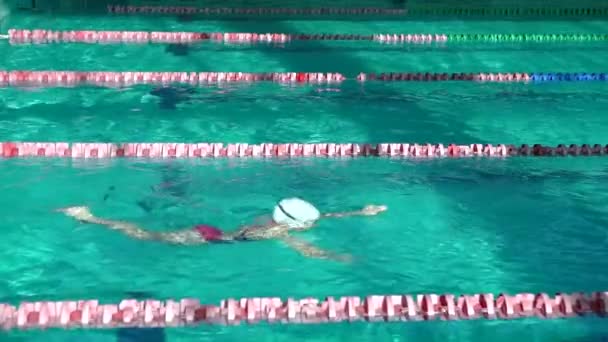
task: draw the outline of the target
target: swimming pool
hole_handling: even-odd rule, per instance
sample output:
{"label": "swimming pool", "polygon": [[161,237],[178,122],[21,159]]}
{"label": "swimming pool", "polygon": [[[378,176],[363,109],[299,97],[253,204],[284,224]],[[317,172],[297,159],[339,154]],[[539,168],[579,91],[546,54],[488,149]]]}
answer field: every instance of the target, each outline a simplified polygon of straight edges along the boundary
{"label": "swimming pool", "polygon": [[[408,160],[383,158],[367,159],[288,159],[118,160],[2,159],[1,231],[1,302],[95,298],[108,302],[128,297],[180,298],[195,297],[212,304],[224,298],[253,296],[314,297],[387,293],[569,292],[603,290],[608,280],[600,271],[605,265],[606,222],[604,215],[606,164],[603,158],[566,158],[452,159]],[[88,87],[68,89],[0,89],[0,135],[3,141],[144,142],[363,142],[583,144],[605,143],[606,82],[517,84],[505,83],[345,83],[337,85],[234,84],[197,88],[193,91],[150,93],[152,87],[140,86],[120,90]],[[604,72],[608,46],[602,42],[573,42],[554,44],[383,45],[370,43],[321,41],[284,46],[227,46],[204,43],[188,48],[159,45],[80,45],[0,46],[4,70],[223,71],[270,72],[276,71],[339,72],[351,77],[360,72],[410,71],[417,72]],[[98,215],[130,220],[160,231],[207,222],[230,230],[270,212],[277,199],[298,195],[329,211],[351,209],[370,203],[387,204],[390,211],[378,217],[328,221],[302,236],[325,248],[354,256],[352,265],[305,258],[271,240],[234,246],[177,247],[134,241],[99,227],[77,224],[52,211],[65,205],[88,204]],[[580,341],[599,339],[608,335],[604,322],[595,319],[546,321],[538,320],[296,326],[263,325],[230,327],[203,326],[162,331],[168,341],[257,339],[262,340],[410,339],[469,341],[501,340]],[[21,28],[315,33],[320,31],[368,34],[382,32],[490,33],[608,33],[605,21],[534,21],[530,22],[450,21],[210,21],[179,21],[171,18],[23,15],[15,12],[6,18],[2,30]],[[114,341],[128,335],[123,331],[11,331],[4,340],[73,340]],[[159,339],[161,332],[153,331],[147,340]]]}

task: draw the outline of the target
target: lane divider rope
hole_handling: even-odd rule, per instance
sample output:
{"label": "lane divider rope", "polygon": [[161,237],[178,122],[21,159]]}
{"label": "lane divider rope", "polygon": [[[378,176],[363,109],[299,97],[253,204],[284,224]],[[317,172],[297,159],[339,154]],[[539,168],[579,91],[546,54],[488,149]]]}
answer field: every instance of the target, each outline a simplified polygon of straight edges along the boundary
{"label": "lane divider rope", "polygon": [[470,7],[466,8],[456,7],[439,7],[435,8],[427,6],[423,7],[412,6],[407,8],[204,8],[189,6],[136,6],[108,5],[107,10],[109,14],[130,15],[144,14],[149,15],[167,14],[174,15],[188,15],[263,16],[293,16],[358,15],[405,16],[441,16],[474,17],[493,16],[510,17],[608,17],[608,6],[588,7],[571,7],[567,8],[549,7],[529,7],[525,8],[517,7]]}
{"label": "lane divider rope", "polygon": [[136,6],[108,5],[107,8],[108,13],[115,14],[167,14],[190,15],[294,15],[361,15],[402,15],[407,13],[407,9],[393,8],[363,7],[359,8],[344,8],[334,7],[310,8],[230,8],[181,6]]}
{"label": "lane divider rope", "polygon": [[494,17],[520,17],[524,18],[529,17],[544,18],[551,17],[555,18],[570,17],[603,17],[608,16],[608,7],[604,6],[596,7],[571,7],[567,8],[551,7],[529,7],[523,8],[519,7],[469,7],[465,8],[459,7],[444,7],[440,8],[424,7],[409,7],[407,13],[410,16],[438,16],[461,17],[483,17],[487,16]]}
{"label": "lane divider rope", "polygon": [[242,323],[254,324],[264,322],[289,324],[350,322],[357,321],[375,322],[490,319],[494,320],[530,318],[560,319],[584,316],[596,316],[605,317],[608,312],[608,292],[596,292],[589,294],[579,293],[569,294],[559,293],[552,297],[544,293],[522,293],[514,295],[500,294],[496,297],[489,293],[456,296],[452,294],[396,295],[376,295],[363,298],[353,296],[336,298],[331,297],[321,300],[310,298],[297,300],[290,298],[284,301],[279,298],[247,298],[222,300],[219,305],[204,305],[197,299],[168,300],[166,301],[125,299],[116,304],[100,304],[98,300],[24,302],[16,306],[0,303],[0,326],[6,330],[14,329],[77,328],[92,329],[126,327],[173,327],[212,324],[232,325]]}
{"label": "lane divider rope", "polygon": [[313,143],[309,144],[291,143],[270,143],[256,144],[236,143],[232,144],[212,143],[75,143],[53,142],[0,142],[0,158],[35,157],[80,158],[199,158],[296,157],[396,157],[419,159],[449,157],[454,158],[477,157],[497,157],[501,158],[515,156],[608,156],[608,145],[591,144],[560,144],[554,147],[538,144],[531,145],[524,144],[519,146],[502,144],[498,145],[482,144],[459,145],[394,143],[372,144],[334,143]]}
{"label": "lane divider rope", "polygon": [[476,42],[491,43],[522,43],[526,42],[541,43],[564,42],[603,42],[608,41],[608,34],[426,34],[422,33],[404,34],[392,34],[388,33],[363,35],[364,34],[301,34],[208,32],[114,31],[77,30],[59,31],[36,29],[31,30],[23,29],[10,29],[6,35],[0,35],[0,39],[7,39],[12,45],[29,44],[72,43],[103,44],[146,44],[151,43],[188,44],[205,41],[221,42],[233,44],[274,43],[284,44],[294,41],[370,41],[393,44],[420,44],[453,42],[462,43],[472,43]]}
{"label": "lane divider rope", "polygon": [[396,73],[361,73],[350,79],[339,73],[314,73],[292,72],[259,73],[227,72],[147,72],[81,71],[0,71],[0,87],[58,87],[91,86],[118,87],[142,84],[155,85],[185,84],[194,86],[215,84],[236,83],[272,82],[298,84],[336,84],[346,81],[354,81],[363,82],[372,81],[395,82],[449,82],[454,81],[527,83],[532,82],[577,82],[608,81],[608,73],[427,73],[400,72]]}

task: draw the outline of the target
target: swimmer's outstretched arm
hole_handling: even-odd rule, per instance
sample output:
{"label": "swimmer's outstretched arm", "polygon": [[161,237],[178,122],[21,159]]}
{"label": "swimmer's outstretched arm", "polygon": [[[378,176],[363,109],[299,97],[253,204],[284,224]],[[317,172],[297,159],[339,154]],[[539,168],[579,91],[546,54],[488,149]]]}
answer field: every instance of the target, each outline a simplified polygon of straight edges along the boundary
{"label": "swimmer's outstretched arm", "polygon": [[325,250],[319,248],[305,241],[287,235],[280,238],[285,243],[290,247],[294,249],[304,256],[314,258],[324,259],[328,259],[345,262],[349,262],[353,260],[350,255],[338,255]]}
{"label": "swimmer's outstretched arm", "polygon": [[58,210],[82,222],[101,225],[113,230],[117,230],[130,237],[140,240],[144,240],[159,241],[173,244],[188,245],[202,244],[206,242],[199,233],[191,229],[180,230],[172,232],[155,232],[144,229],[133,223],[123,221],[111,220],[97,217],[92,214],[88,207],[71,207]]}
{"label": "swimmer's outstretched arm", "polygon": [[379,213],[387,210],[387,206],[381,205],[366,205],[363,209],[355,211],[346,212],[342,212],[328,213],[322,214],[322,218],[338,218],[354,216],[373,216],[379,214]]}

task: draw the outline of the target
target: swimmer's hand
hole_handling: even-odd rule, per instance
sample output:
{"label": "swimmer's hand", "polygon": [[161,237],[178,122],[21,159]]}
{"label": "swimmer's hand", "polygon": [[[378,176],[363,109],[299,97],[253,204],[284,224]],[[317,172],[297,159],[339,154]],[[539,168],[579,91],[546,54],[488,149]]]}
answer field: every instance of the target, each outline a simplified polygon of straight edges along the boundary
{"label": "swimmer's hand", "polygon": [[74,218],[81,221],[88,221],[94,218],[93,214],[91,213],[89,208],[85,206],[73,206],[75,207],[70,207],[58,209],[59,212],[63,212],[66,215]]}
{"label": "swimmer's hand", "polygon": [[387,206],[381,205],[366,205],[363,209],[354,211],[346,212],[339,212],[329,213],[323,214],[323,217],[328,218],[340,218],[356,216],[373,216],[387,210]]}
{"label": "swimmer's hand", "polygon": [[361,215],[368,216],[373,216],[385,211],[388,209],[387,206],[383,205],[366,205],[361,211]]}

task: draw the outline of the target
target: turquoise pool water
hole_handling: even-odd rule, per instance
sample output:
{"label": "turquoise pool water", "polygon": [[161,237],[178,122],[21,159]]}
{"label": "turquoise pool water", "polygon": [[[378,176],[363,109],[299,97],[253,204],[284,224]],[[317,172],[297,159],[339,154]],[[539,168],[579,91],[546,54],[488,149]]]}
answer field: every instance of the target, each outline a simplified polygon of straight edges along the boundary
{"label": "turquoise pool water", "polygon": [[[0,299],[9,302],[44,299],[95,298],[108,301],[135,295],[164,298],[193,296],[210,303],[227,297],[361,295],[376,293],[437,293],[593,291],[607,288],[608,278],[601,270],[608,266],[605,248],[608,239],[606,213],[608,165],[602,158],[511,159],[507,160],[443,160],[415,161],[380,159],[332,160],[75,161],[57,160],[0,160],[0,231]],[[276,85],[198,89],[180,100],[149,96],[150,87],[116,90],[88,88],[39,90],[0,89],[0,137],[4,140],[43,141],[130,141],[312,142],[335,141],[375,142],[390,141],[460,143],[606,143],[607,84],[492,84],[430,83],[358,85],[350,82],[331,93],[318,86],[293,87]],[[313,42],[283,49],[256,47],[229,48],[206,43],[181,52],[164,46],[80,45],[16,46],[0,45],[3,69],[138,70],[334,71],[351,76],[359,72],[404,71],[607,71],[608,44],[516,45],[417,46],[402,48],[380,45]],[[12,332],[1,336],[3,341],[125,341],[134,336],[140,340],[195,341],[389,340],[396,341],[599,341],[608,336],[608,327],[599,319],[558,321],[529,320],[509,322],[429,322],[402,324],[206,327],[147,332],[81,331]],[[353,255],[352,265],[303,258],[278,242],[268,241],[231,246],[178,247],[135,241],[99,227],[78,224],[52,211],[65,205],[88,204],[97,215],[139,222],[150,229],[169,230],[207,222],[230,230],[268,214],[277,199],[293,195],[307,198],[325,211],[352,209],[371,203],[389,205],[389,212],[377,217],[328,221],[301,236],[329,250]],[[12,14],[4,19],[2,31],[12,27],[225,31],[330,32],[363,33],[399,31],[510,33],[608,33],[606,22],[477,22],[441,21],[431,22],[225,21],[179,21],[169,18],[84,17]]]}

